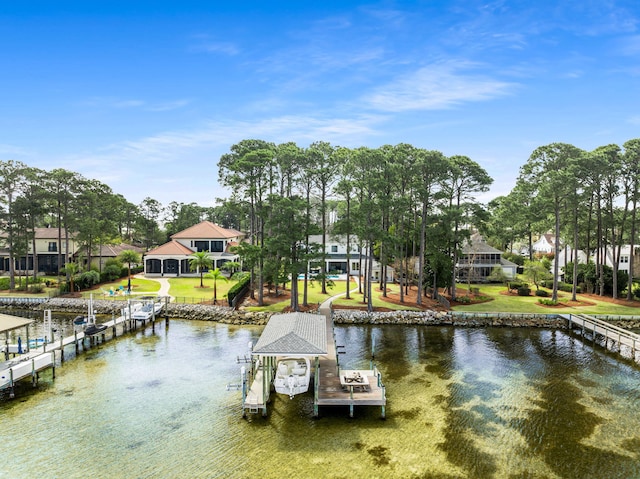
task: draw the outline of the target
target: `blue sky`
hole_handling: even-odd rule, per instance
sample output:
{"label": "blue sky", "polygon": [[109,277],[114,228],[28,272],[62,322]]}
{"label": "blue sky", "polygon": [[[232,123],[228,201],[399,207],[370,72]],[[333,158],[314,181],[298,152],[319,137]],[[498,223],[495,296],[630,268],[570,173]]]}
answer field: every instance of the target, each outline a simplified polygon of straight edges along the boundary
{"label": "blue sky", "polygon": [[463,154],[480,163],[495,180],[491,192],[479,198],[482,202],[511,191],[520,168],[536,147],[558,141],[587,149],[640,137],[640,8],[636,0],[528,1],[383,1],[263,2],[171,1],[12,1],[4,1],[0,9],[0,157],[47,169],[62,167],[104,182],[136,205],[149,196],[166,205],[173,201],[209,206],[230,193],[218,185],[217,161],[231,145],[243,139],[258,138],[277,143],[294,141],[302,147],[319,140],[350,147],[405,143],[451,155]]}

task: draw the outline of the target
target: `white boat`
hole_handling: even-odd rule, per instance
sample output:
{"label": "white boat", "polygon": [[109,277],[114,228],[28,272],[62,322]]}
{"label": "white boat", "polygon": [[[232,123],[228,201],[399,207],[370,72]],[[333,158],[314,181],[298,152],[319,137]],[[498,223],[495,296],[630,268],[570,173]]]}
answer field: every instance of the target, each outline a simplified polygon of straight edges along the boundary
{"label": "white boat", "polygon": [[140,309],[133,313],[132,318],[139,321],[144,321],[149,320],[156,316],[161,311],[162,307],[162,302],[148,302],[143,305]]}
{"label": "white boat", "polygon": [[282,357],[277,360],[276,371],[276,375],[274,381],[274,386],[277,393],[289,395],[291,399],[295,395],[307,392],[309,388],[311,370],[309,358],[289,357]]}

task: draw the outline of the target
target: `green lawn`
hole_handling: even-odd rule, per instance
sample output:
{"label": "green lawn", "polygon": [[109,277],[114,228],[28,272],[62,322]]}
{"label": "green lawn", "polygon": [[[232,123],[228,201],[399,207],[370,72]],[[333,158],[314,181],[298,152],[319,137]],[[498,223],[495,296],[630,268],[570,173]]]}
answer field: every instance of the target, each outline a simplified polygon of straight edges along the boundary
{"label": "green lawn", "polygon": [[[342,293],[346,293],[346,286],[345,281],[333,281],[333,286],[327,285],[327,294],[323,294],[321,291],[321,283],[317,281],[308,281],[308,304],[319,304],[331,297]],[[261,307],[255,306],[249,307],[246,309],[253,311],[265,311],[278,312],[290,305],[290,299],[287,299]],[[302,304],[304,281],[299,279],[298,283],[300,304]],[[351,282],[352,288],[356,286],[356,282]],[[290,284],[287,285],[288,291],[290,288]]]}
{"label": "green lawn", "polygon": [[[551,314],[556,313],[615,315],[640,315],[640,308],[621,305],[595,299],[591,297],[586,298],[579,295],[577,297],[594,305],[576,306],[549,307],[538,304],[538,297],[533,295],[526,297],[499,294],[507,289],[502,285],[483,285],[472,285],[480,288],[480,294],[490,297],[491,301],[468,305],[458,305],[452,308],[455,311],[480,312],[507,312]],[[559,301],[571,299],[571,293],[559,292]]]}
{"label": "green lawn", "polygon": [[[538,297],[533,295],[526,297],[500,294],[506,290],[504,285],[481,284],[471,286],[480,288],[480,294],[489,297],[489,301],[467,305],[456,305],[451,309],[458,311],[490,313],[495,312],[539,313],[547,314],[560,313],[611,315],[640,315],[640,308],[601,300],[593,297],[578,297],[593,304],[579,306],[546,307],[538,303]],[[200,288],[200,278],[183,277],[181,278],[169,278],[170,288],[169,294],[182,302],[195,302],[213,299],[213,279],[203,278],[204,288]],[[309,304],[318,304],[335,295],[343,294],[332,303],[337,307],[344,306],[365,306],[362,296],[356,292],[351,294],[352,299],[348,300],[344,298],[346,288],[345,281],[335,281],[333,286],[328,286],[328,294],[322,294],[320,282],[309,282],[308,297]],[[96,289],[81,292],[83,298],[93,294],[95,298],[120,300],[127,299],[122,295],[111,296],[107,293],[111,288],[116,291],[127,286],[127,278],[99,285]],[[157,281],[135,277],[132,281],[133,292],[137,294],[142,293],[157,293],[161,285]],[[409,305],[399,305],[384,301],[380,292],[375,290],[373,296],[374,307],[398,310],[417,310]],[[253,311],[269,311],[278,312],[290,305],[289,298],[276,302],[265,296],[268,304],[262,307],[249,307]],[[217,280],[217,297],[220,304],[225,304],[227,292],[236,282],[231,280],[228,282]],[[56,289],[48,288],[42,293],[36,294],[17,292],[1,291],[0,296],[46,297]],[[571,299],[570,293],[560,292],[560,301]],[[303,281],[299,281],[299,297],[302,302]],[[351,281],[351,290],[356,289],[356,283]],[[395,291],[396,285],[390,285],[390,290]],[[460,289],[464,291],[466,287],[461,285]]]}

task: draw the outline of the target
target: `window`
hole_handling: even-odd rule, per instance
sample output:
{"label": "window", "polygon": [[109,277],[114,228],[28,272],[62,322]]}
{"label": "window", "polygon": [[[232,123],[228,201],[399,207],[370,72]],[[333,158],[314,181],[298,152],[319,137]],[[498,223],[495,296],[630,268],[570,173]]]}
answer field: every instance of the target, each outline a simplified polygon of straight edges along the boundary
{"label": "window", "polygon": [[629,256],[625,255],[621,255],[620,258],[620,264],[628,264],[629,262]]}
{"label": "window", "polygon": [[196,248],[197,252],[209,251],[209,241],[193,241],[192,245]]}
{"label": "window", "polygon": [[210,251],[213,252],[223,252],[224,250],[224,241],[219,241],[215,240],[217,241],[211,241],[211,247]]}
{"label": "window", "polygon": [[351,266],[351,270],[354,271],[359,271],[359,262],[352,262]]}
{"label": "window", "polygon": [[331,245],[331,253],[337,253],[338,251],[338,246],[336,245]]}
{"label": "window", "polygon": [[49,242],[48,245],[48,252],[56,252],[57,250],[57,242]]}

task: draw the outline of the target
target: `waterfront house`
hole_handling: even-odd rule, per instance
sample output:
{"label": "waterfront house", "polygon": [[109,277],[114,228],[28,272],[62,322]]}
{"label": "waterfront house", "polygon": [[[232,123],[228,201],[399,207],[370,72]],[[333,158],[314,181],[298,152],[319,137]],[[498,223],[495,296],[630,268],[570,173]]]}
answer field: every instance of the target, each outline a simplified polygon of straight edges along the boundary
{"label": "waterfront house", "polygon": [[[58,228],[35,228],[34,234],[35,240],[35,254],[34,250],[34,242],[29,239],[26,245],[27,253],[15,258],[15,270],[27,273],[33,272],[34,266],[34,255],[36,259],[38,273],[49,275],[55,275],[67,262],[72,261],[72,256],[78,252],[79,245],[75,239],[75,234],[69,234],[68,252],[65,238],[66,234],[64,228],[59,232]],[[6,232],[0,232],[0,275],[9,272],[9,254]]]}
{"label": "waterfront house", "polygon": [[[359,276],[364,273],[364,270],[367,266],[368,254],[364,244],[359,244],[359,239],[354,235],[350,235],[350,244],[347,246],[346,235],[326,235],[325,260],[325,271],[330,274],[347,274],[351,276]],[[379,280],[381,272],[381,265],[374,257],[371,275],[372,279]],[[322,243],[322,235],[310,235],[309,240],[310,244],[316,244],[320,250]],[[395,275],[394,267],[387,266],[386,271],[387,281],[394,281]],[[309,271],[314,272],[320,264],[317,262],[310,262],[309,267]],[[347,253],[349,253],[349,258],[347,262]]]}
{"label": "waterfront house", "polygon": [[228,261],[240,262],[240,257],[236,254],[231,252],[232,247],[239,244],[243,237],[241,232],[231,229],[227,229],[208,221],[204,221],[170,236],[170,241],[151,250],[144,255],[144,273],[148,275],[195,276],[201,272],[190,270],[189,259],[193,253],[198,252],[208,251],[213,263],[213,268],[219,268]]}
{"label": "waterfront house", "polygon": [[487,244],[480,235],[473,235],[470,241],[463,245],[459,259],[455,266],[456,280],[463,282],[470,280],[472,282],[486,282],[496,266],[500,266],[508,279],[512,279],[516,277],[517,268],[516,264],[502,257],[503,252]]}

